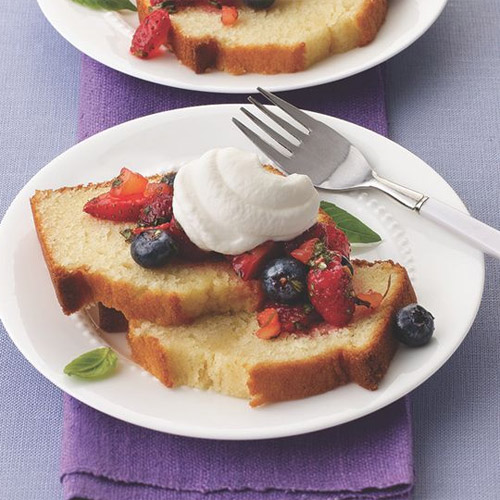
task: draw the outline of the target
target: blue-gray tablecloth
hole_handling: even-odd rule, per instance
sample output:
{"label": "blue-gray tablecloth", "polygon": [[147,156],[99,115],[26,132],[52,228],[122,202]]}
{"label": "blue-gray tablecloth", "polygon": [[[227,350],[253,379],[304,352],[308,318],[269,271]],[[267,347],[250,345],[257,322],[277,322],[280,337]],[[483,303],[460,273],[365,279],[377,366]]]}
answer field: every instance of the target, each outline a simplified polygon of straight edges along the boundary
{"label": "blue-gray tablecloth", "polygon": [[[466,1],[451,0],[441,18],[422,39],[386,65],[389,126],[391,137],[426,160],[458,191],[473,214],[490,224],[500,228],[500,94],[500,32],[500,9],[497,0]],[[415,499],[499,499],[500,427],[500,372],[498,365],[500,354],[500,264],[488,258],[484,299],[477,319],[467,339],[450,361],[431,379],[413,393],[414,437],[417,481]],[[26,181],[54,157],[76,142],[76,134],[80,55],[49,26],[36,5],[4,2],[0,25],[0,81],[2,92],[0,102],[0,218]],[[7,499],[40,500],[60,498],[59,465],[62,413],[62,394],[32,368],[16,349],[0,325],[0,497]]]}

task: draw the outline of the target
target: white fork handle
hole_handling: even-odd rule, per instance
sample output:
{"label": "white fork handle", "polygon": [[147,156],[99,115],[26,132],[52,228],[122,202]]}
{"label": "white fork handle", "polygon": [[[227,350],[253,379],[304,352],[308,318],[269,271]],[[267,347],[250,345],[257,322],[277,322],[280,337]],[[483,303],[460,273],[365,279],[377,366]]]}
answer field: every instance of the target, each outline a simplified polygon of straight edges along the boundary
{"label": "white fork handle", "polygon": [[450,230],[484,252],[500,260],[500,231],[499,231],[460,211],[446,204],[435,199],[429,198],[422,205],[418,212],[424,217]]}

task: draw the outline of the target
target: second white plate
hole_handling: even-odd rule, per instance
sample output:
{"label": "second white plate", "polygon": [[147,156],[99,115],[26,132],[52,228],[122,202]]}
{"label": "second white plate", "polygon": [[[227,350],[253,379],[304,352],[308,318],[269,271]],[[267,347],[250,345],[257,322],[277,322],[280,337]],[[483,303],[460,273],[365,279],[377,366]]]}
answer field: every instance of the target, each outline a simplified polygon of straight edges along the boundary
{"label": "second white plate", "polygon": [[258,86],[274,91],[293,90],[339,80],[372,68],[399,53],[424,34],[437,18],[448,0],[390,0],[387,18],[376,39],[370,45],[330,57],[305,71],[291,74],[265,75],[252,74],[236,76],[220,72],[215,72],[199,75],[181,65],[173,56],[144,61],[129,54],[131,39],[138,22],[136,13],[94,11],[68,0],[38,0],[39,6],[49,21],[60,34],[79,50],[105,65],[129,75],[159,84],[199,91],[230,93],[253,93]]}
{"label": "second white plate", "polygon": [[[64,317],[56,299],[32,222],[29,198],[37,190],[104,180],[114,177],[123,165],[146,174],[170,169],[215,147],[232,146],[251,150],[252,146],[230,121],[239,113],[239,104],[181,109],[140,118],[105,131],[73,147],[46,166],[23,188],[7,212],[0,226],[0,317],[12,339],[27,359],[54,384],[81,401],[103,412],[123,420],[156,430],[194,437],[243,440],[288,436],[326,428],[356,419],[389,404],[414,389],[441,367],[460,344],[471,326],[481,300],[484,276],[484,260],[481,253],[382,195],[378,194],[324,196],[358,216],[383,236],[383,243],[360,254],[367,259],[394,259],[407,267],[421,304],[436,316],[436,336],[429,345],[420,349],[400,348],[378,391],[372,392],[351,384],[318,396],[251,409],[247,401],[187,388],[169,389],[132,362],[123,335],[109,335],[101,339],[79,315]],[[339,130],[363,152],[382,175],[431,195],[464,211],[464,206],[452,189],[432,168],[400,146],[366,129],[323,115],[313,115]],[[120,368],[114,377],[96,382],[83,381],[63,375],[63,368],[72,358],[106,341],[120,353]]]}

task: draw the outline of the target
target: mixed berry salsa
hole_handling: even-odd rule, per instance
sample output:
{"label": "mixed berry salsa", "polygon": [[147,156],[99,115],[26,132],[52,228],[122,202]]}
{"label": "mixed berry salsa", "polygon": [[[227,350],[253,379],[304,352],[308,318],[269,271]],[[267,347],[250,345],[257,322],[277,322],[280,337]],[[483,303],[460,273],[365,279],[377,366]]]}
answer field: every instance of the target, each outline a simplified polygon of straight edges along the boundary
{"label": "mixed berry salsa", "polygon": [[151,0],[148,15],[143,18],[133,37],[130,50],[133,55],[142,58],[148,58],[153,57],[159,53],[162,46],[168,46],[171,27],[170,15],[188,7],[194,7],[201,8],[220,15],[221,23],[229,27],[234,25],[238,20],[239,15],[238,6],[242,4],[256,10],[266,9],[272,6],[275,0],[233,0]]}
{"label": "mixed berry salsa", "polygon": [[[303,233],[289,241],[267,241],[248,251],[237,255],[227,255],[202,250],[192,242],[174,216],[173,207],[175,173],[166,174],[157,181],[152,181],[123,167],[119,176],[112,181],[110,190],[87,202],[82,210],[94,217],[117,222],[130,222],[134,225],[120,232],[130,244],[131,257],[139,265],[146,268],[160,268],[174,259],[189,262],[223,259],[230,261],[235,273],[243,280],[260,280],[265,299],[257,318],[259,325],[256,335],[265,340],[291,334],[308,334],[320,323],[342,328],[350,323],[358,307],[368,314],[382,303],[385,295],[371,290],[355,293],[353,286],[354,269],[350,260],[351,249],[347,236],[325,212],[319,211],[318,221]],[[394,329],[398,339],[409,346],[418,347],[428,343],[434,331],[434,317],[420,305],[412,304],[401,309],[396,315]]]}
{"label": "mixed berry salsa", "polygon": [[112,181],[110,190],[87,202],[83,211],[95,217],[112,221],[135,223],[121,232],[130,244],[132,258],[139,265],[146,268],[157,268],[165,265],[175,259],[189,261],[205,261],[213,259],[226,259],[230,261],[236,274],[243,280],[260,280],[266,299],[258,317],[260,328],[257,332],[258,337],[269,339],[284,333],[306,332],[322,321],[339,328],[351,322],[357,304],[371,309],[376,307],[383,298],[381,294],[369,291],[361,297],[355,294],[352,285],[353,268],[349,259],[351,249],[347,237],[326,214],[319,213],[318,222],[297,237],[289,241],[267,241],[249,251],[236,255],[225,255],[202,250],[191,241],[173,215],[173,205],[175,172],[165,175],[158,182],[153,182],[139,174],[123,168],[119,176]]}

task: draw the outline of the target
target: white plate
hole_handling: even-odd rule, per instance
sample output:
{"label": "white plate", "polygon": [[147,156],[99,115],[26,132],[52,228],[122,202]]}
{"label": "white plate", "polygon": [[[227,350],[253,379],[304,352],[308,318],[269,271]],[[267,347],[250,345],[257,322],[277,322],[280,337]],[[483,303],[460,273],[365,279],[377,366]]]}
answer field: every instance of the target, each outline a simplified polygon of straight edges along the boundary
{"label": "white plate", "polygon": [[[421,303],[436,316],[436,336],[429,345],[420,349],[400,348],[378,391],[372,392],[350,384],[319,396],[252,409],[245,400],[184,388],[170,390],[129,360],[128,350],[122,334],[107,335],[104,340],[89,328],[82,315],[64,316],[56,299],[32,223],[29,200],[35,190],[110,179],[125,165],[146,174],[169,169],[214,147],[232,146],[253,150],[250,144],[231,122],[231,117],[239,114],[239,104],[182,109],[153,115],[122,124],[90,138],[68,150],[40,171],[22,190],[13,202],[0,226],[0,316],[12,339],[27,359],[54,384],[81,401],[107,414],[138,425],[175,434],[207,438],[232,439],[255,439],[294,435],[329,427],[353,420],[391,403],[421,384],[441,366],[462,342],[474,319],[481,300],[484,276],[484,259],[480,252],[382,195],[377,194],[324,196],[356,214],[383,236],[383,244],[363,250],[363,257],[370,259],[392,259],[407,266]],[[362,150],[380,173],[434,196],[462,210],[464,206],[449,185],[425,163],[401,147],[377,134],[352,124],[322,115],[314,115],[337,128]],[[106,341],[118,350],[121,361],[118,373],[108,379],[96,382],[82,381],[63,375],[63,368],[70,359]]]}
{"label": "white plate", "polygon": [[49,21],[60,34],[79,50],[96,60],[119,71],[141,79],[165,85],[187,89],[211,92],[236,93],[253,93],[259,85],[271,91],[289,90],[313,86],[342,79],[361,72],[387,60],[403,50],[424,34],[437,18],[448,0],[389,0],[388,16],[376,39],[368,46],[333,56],[300,73],[275,75],[257,75],[253,74],[237,76],[219,72],[198,75],[180,64],[173,56],[143,61],[129,54],[129,49],[133,33],[138,23],[136,13],[126,12],[117,13],[90,10],[69,0],[38,0],[41,9]]}

